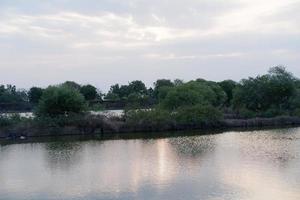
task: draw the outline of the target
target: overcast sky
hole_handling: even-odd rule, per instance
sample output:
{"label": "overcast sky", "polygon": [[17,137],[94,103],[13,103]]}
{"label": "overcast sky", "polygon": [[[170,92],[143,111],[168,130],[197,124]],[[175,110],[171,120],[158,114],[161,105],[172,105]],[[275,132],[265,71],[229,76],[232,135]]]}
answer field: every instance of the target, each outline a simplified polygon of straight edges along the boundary
{"label": "overcast sky", "polygon": [[90,83],[105,91],[114,83],[125,84],[133,80],[143,80],[149,87],[157,78],[178,78],[186,80],[201,78],[216,80],[230,79],[239,80],[246,77],[265,73],[269,67],[277,65],[286,65],[291,72],[300,78],[300,0],[46,0],[0,0],[0,84],[12,83],[22,88],[28,88],[34,85],[43,87],[52,84],[56,84],[70,79],[83,84]]}

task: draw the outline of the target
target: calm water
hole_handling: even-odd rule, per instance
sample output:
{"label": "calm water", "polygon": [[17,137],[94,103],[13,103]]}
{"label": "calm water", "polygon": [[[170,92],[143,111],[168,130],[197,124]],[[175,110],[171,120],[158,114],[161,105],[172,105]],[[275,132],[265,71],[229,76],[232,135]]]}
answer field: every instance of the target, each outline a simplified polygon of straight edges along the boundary
{"label": "calm water", "polygon": [[181,137],[161,139],[133,140],[90,141],[72,142],[58,142],[19,144],[0,146],[0,200],[18,200],[77,199],[101,199],[105,200],[114,199],[129,199],[190,200],[197,199],[220,200],[227,199],[250,200],[300,200],[300,128],[278,130],[243,132],[227,132],[222,134],[212,135]]}

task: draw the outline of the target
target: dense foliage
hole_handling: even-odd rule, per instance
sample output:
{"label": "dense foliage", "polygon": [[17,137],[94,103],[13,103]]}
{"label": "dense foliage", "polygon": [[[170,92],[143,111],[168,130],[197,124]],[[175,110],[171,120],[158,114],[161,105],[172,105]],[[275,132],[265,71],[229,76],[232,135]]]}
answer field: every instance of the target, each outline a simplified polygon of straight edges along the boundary
{"label": "dense foliage", "polygon": [[45,89],[41,98],[38,105],[36,112],[37,116],[50,116],[67,115],[71,113],[79,113],[85,110],[86,106],[86,103],[83,95],[77,90],[73,88],[65,86],[66,85],[62,85],[60,86],[51,86]]}
{"label": "dense foliage", "polygon": [[[139,80],[133,81],[123,85],[116,84],[111,86],[109,91],[105,95],[101,94],[95,86],[88,84],[84,86],[72,81],[67,81],[58,86],[51,86],[45,89],[37,87],[32,87],[29,91],[17,89],[14,85],[0,85],[0,111],[9,111],[30,109],[35,106],[38,114],[46,113],[50,115],[65,114],[72,112],[78,113],[86,109],[87,104],[90,110],[98,110],[108,108],[127,108],[131,109],[146,108],[153,108],[150,110],[145,110],[141,113],[134,113],[137,115],[147,116],[152,118],[157,116],[157,120],[161,120],[160,116],[165,116],[166,113],[172,113],[172,118],[177,113],[176,121],[198,121],[204,117],[209,118],[211,113],[218,118],[221,117],[220,113],[242,118],[263,117],[272,117],[282,115],[300,115],[300,81],[296,77],[281,66],[277,66],[270,69],[267,74],[247,78],[237,82],[230,80],[226,80],[219,82],[208,81],[200,78],[192,81],[184,82],[178,79],[173,80],[165,79],[160,79],[153,83],[153,87],[147,88],[145,84]],[[206,114],[205,110],[210,110]]]}
{"label": "dense foliage", "polygon": [[143,82],[141,81],[136,80],[131,82],[127,85],[120,85],[118,84],[112,85],[109,91],[105,97],[105,100],[112,101],[118,101],[123,102],[128,106],[132,106],[139,107],[143,105],[147,105],[146,106],[151,104],[151,98],[150,94],[153,92],[150,89],[148,90]]}
{"label": "dense foliage", "polygon": [[192,106],[199,104],[214,104],[217,102],[216,95],[213,89],[206,84],[201,82],[193,81],[184,84],[176,87],[170,88],[168,92],[165,97],[161,99],[161,103],[162,107],[171,110],[175,110],[181,107]]}
{"label": "dense foliage", "polygon": [[28,97],[26,91],[22,90],[17,90],[15,86],[11,85],[5,85],[7,86],[1,85],[0,86],[0,110],[7,111],[13,110],[11,111],[20,110],[26,110],[31,109],[31,107],[28,101]]}
{"label": "dense foliage", "polygon": [[227,98],[225,104],[227,107],[231,105],[233,97],[233,93],[238,84],[235,81],[231,80],[226,80],[222,81],[218,83],[219,85],[226,94]]}
{"label": "dense foliage", "polygon": [[30,89],[28,93],[29,102],[35,104],[37,104],[39,101],[43,93],[43,89],[38,87],[34,87],[30,88]]}
{"label": "dense foliage", "polygon": [[297,99],[299,95],[299,90],[296,83],[297,79],[283,67],[278,66],[270,69],[268,74],[260,76],[253,78],[243,79],[240,83],[235,89],[233,95],[233,99],[232,104],[235,110],[239,111],[240,110],[257,114],[269,117],[277,115],[292,114],[294,110],[299,108]]}
{"label": "dense foliage", "polygon": [[80,91],[80,93],[84,96],[86,100],[94,100],[96,99],[98,94],[97,92],[97,88],[89,84],[87,85],[85,85],[81,87],[79,91]]}

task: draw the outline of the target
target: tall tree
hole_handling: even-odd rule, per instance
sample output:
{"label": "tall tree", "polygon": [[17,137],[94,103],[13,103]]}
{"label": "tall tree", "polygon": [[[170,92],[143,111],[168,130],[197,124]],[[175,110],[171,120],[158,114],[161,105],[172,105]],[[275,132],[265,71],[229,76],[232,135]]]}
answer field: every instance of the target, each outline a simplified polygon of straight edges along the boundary
{"label": "tall tree", "polygon": [[225,80],[223,81],[218,83],[223,90],[226,94],[227,95],[226,106],[230,106],[233,96],[233,92],[235,88],[236,88],[238,84],[235,81],[231,80]]}

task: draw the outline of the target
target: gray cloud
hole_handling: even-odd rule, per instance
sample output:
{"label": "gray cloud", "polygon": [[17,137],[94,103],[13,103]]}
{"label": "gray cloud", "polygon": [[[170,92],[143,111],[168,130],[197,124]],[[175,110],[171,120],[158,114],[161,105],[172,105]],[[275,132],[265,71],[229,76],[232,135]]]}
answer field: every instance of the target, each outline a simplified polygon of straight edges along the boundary
{"label": "gray cloud", "polygon": [[216,80],[231,78],[237,80],[252,75],[260,74],[266,72],[269,67],[280,64],[286,65],[295,75],[300,76],[299,60],[300,40],[299,12],[300,0],[267,0],[262,2],[258,0],[231,0],[227,1],[215,0],[204,0],[200,1],[192,0],[183,1],[175,0],[155,0],[151,1],[141,0],[118,1],[114,0],[56,0],[46,1],[29,0],[25,1],[17,0],[1,0],[0,5],[0,78],[3,83],[11,83],[21,87],[29,87],[33,85],[45,86],[68,80],[73,80],[83,83],[91,83],[106,91],[112,83],[126,83],[131,80],[141,79],[149,85],[158,78],[181,78],[187,80],[200,77]]}

